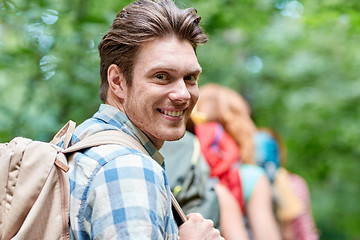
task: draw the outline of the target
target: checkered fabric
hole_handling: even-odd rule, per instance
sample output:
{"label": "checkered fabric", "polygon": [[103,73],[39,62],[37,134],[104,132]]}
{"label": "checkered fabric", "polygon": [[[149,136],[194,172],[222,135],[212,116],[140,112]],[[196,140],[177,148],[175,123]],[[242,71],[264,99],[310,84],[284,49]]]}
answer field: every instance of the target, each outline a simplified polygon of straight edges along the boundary
{"label": "checkered fabric", "polygon": [[70,172],[70,229],[72,239],[178,239],[178,229],[173,217],[171,207],[170,189],[164,169],[163,158],[151,142],[137,127],[132,124],[125,114],[110,105],[102,104],[96,114],[76,128],[72,141],[72,145],[86,137],[101,131],[118,129],[128,133],[140,142],[148,152],[150,156],[121,145],[104,145],[91,148],[76,154],[75,163]]}
{"label": "checkered fabric", "polygon": [[290,183],[292,187],[299,199],[304,205],[304,210],[300,216],[293,220],[294,231],[296,240],[319,240],[319,234],[316,228],[316,225],[312,213],[311,206],[309,189],[307,184],[305,180],[301,176],[294,174],[290,174],[289,177]]}

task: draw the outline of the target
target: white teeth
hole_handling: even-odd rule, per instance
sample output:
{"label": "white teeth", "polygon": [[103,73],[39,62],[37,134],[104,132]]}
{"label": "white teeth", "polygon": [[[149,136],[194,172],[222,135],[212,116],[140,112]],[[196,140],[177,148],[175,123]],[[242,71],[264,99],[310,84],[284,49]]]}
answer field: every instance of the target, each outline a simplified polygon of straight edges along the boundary
{"label": "white teeth", "polygon": [[179,111],[169,111],[165,110],[161,112],[163,113],[163,114],[175,117],[181,116],[184,112],[183,110]]}

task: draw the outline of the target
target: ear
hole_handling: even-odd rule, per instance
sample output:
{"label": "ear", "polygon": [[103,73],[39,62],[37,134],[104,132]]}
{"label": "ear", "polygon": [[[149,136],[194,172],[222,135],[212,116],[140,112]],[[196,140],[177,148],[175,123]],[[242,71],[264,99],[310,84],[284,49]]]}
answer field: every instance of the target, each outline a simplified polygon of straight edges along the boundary
{"label": "ear", "polygon": [[126,84],[126,80],[123,73],[122,72],[119,67],[115,64],[111,64],[108,69],[107,74],[107,78],[109,86],[108,93],[109,97],[110,96],[114,95],[121,99],[124,99],[125,95],[124,96]]}

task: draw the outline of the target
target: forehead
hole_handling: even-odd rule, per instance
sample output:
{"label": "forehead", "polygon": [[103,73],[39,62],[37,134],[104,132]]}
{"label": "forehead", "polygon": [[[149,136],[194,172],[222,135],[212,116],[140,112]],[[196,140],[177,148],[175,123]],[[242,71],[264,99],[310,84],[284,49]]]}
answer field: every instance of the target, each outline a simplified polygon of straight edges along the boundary
{"label": "forehead", "polygon": [[139,49],[139,51],[135,60],[135,64],[134,68],[139,70],[146,71],[150,71],[153,69],[160,69],[164,68],[169,70],[182,72],[183,71],[197,72],[201,72],[201,68],[199,64],[196,56],[195,51],[191,44],[188,40],[181,40],[175,37],[171,37],[167,38],[158,38],[148,42],[144,43]]}

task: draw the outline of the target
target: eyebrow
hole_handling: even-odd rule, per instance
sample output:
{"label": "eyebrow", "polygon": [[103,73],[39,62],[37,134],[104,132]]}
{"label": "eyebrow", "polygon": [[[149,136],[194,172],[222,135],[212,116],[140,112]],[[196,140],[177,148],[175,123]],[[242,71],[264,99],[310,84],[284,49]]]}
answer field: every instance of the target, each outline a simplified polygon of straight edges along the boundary
{"label": "eyebrow", "polygon": [[[178,72],[177,69],[176,69],[172,67],[159,65],[160,66],[156,66],[149,69],[146,69],[146,72],[154,71],[159,70],[166,70],[172,72]],[[202,72],[202,68],[200,66],[198,67],[194,67],[187,70],[186,69],[187,75],[198,75]]]}
{"label": "eyebrow", "polygon": [[195,74],[199,75],[202,71],[202,68],[200,67],[192,71],[190,71],[191,74]]}

